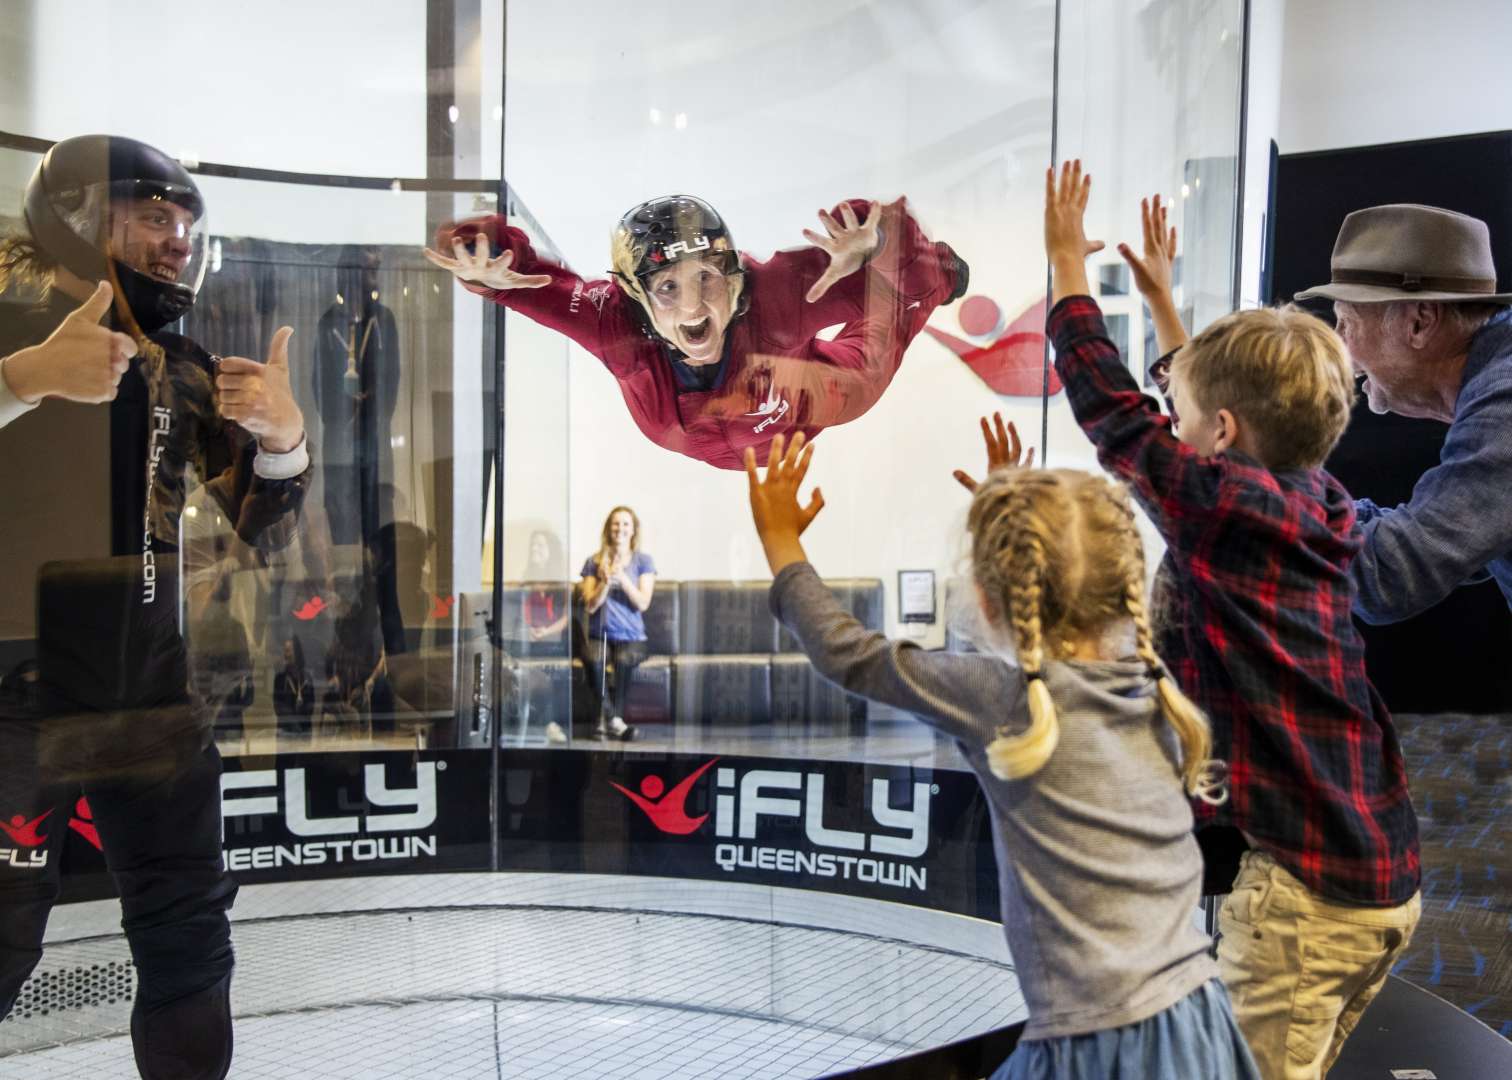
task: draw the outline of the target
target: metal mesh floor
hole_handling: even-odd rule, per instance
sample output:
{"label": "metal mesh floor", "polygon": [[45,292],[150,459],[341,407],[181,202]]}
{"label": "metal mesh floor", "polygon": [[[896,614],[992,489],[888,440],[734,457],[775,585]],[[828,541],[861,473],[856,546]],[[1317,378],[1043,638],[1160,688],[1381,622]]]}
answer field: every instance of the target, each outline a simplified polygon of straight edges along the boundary
{"label": "metal mesh floor", "polygon": [[[239,965],[233,988],[237,1049],[232,1075],[239,1078],[604,1077],[772,1078],[821,1076],[963,1038],[1023,1018],[1023,1002],[1009,963],[939,945],[937,931],[906,941],[910,923],[942,917],[888,904],[867,905],[893,934],[833,922],[867,923],[835,908],[863,903],[811,893],[784,899],[778,912],[756,890],[713,912],[666,910],[673,890],[697,906],[712,893],[683,883],[583,882],[540,874],[509,903],[497,896],[511,875],[479,875],[436,890],[413,878],[433,906],[371,907],[406,895],[362,896],[362,881],[332,883],[311,911],[263,915],[289,886],[262,886],[262,901],[233,927]],[[89,972],[118,971],[128,952],[119,934],[54,941],[28,987],[32,1007],[0,1025],[0,1073],[15,1080],[134,1075],[126,1029],[130,997],[103,998]],[[343,898],[358,900],[367,910],[338,910]],[[803,921],[808,911],[829,916],[826,926]],[[557,881],[557,903],[547,901],[550,880]]]}

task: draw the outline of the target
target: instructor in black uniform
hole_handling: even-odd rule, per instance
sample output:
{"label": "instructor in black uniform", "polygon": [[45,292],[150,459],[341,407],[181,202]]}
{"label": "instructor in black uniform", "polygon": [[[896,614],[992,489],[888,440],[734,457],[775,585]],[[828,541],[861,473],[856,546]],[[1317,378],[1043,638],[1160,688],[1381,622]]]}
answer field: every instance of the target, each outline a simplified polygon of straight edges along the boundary
{"label": "instructor in black uniform", "polygon": [[[190,484],[202,481],[245,543],[264,552],[287,544],[296,525],[310,469],[302,416],[289,387],[287,327],[275,333],[266,362],[213,356],[195,342],[164,330],[193,305],[206,266],[207,238],[204,201],[192,178],[172,158],[145,144],[119,137],[85,136],[58,143],[46,154],[25,191],[25,233],[0,241],[0,292],[27,282],[42,289],[41,301],[0,315],[0,428],[49,398],[110,404],[110,555],[95,561],[47,564],[38,577],[37,656],[0,680],[0,846],[15,853],[0,860],[0,1018],[8,1012],[39,959],[46,920],[59,891],[59,858],[74,801],[87,796],[105,859],[121,896],[123,925],[139,976],[131,1027],[138,1070],[149,1080],[225,1077],[231,1063],[230,979],[233,961],[227,912],[237,891],[221,860],[220,760],[211,738],[211,708],[190,689],[176,576],[179,523]],[[49,446],[45,406],[25,423],[29,450],[66,455],[76,448]],[[44,506],[2,507],[8,530],[47,520]]]}

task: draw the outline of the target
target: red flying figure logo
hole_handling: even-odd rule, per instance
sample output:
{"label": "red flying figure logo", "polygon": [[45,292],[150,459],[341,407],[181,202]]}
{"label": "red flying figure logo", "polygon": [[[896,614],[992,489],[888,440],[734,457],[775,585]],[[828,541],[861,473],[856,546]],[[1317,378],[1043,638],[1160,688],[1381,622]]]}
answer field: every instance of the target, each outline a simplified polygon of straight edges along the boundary
{"label": "red flying figure logo", "polygon": [[324,600],[317,595],[304,603],[300,608],[293,612],[294,616],[301,621],[310,621],[317,617],[326,607]]}
{"label": "red flying figure logo", "polygon": [[450,617],[455,601],[455,596],[442,597],[432,595],[433,604],[430,614],[431,618],[438,620],[443,620]]}
{"label": "red flying figure logo", "polygon": [[86,797],[81,797],[76,804],[74,812],[75,816],[68,821],[68,827],[77,833],[98,850],[104,850],[96,827],[93,823],[92,812]]}
{"label": "red flying figure logo", "polygon": [[611,781],[611,785],[637,805],[660,831],[674,835],[686,835],[695,832],[707,819],[707,813],[693,819],[686,814],[686,799],[693,785],[719,758],[715,758],[706,763],[665,793],[663,780],[654,774],[642,778],[639,794]]}
{"label": "red flying figure logo", "polygon": [[[1005,327],[1003,311],[996,302],[983,295],[974,295],[963,301],[958,315],[962,330],[981,345],[961,339],[930,326],[924,328],[926,332],[952,350],[995,392],[1008,396],[1039,397],[1045,390],[1044,346],[1045,303],[1042,298]],[[1050,395],[1058,394],[1062,384],[1052,367],[1048,373]]]}
{"label": "red flying figure logo", "polygon": [[17,847],[36,848],[46,842],[46,836],[39,833],[38,828],[41,824],[53,811],[49,810],[32,821],[27,821],[22,814],[15,814],[8,822],[0,820],[0,829]]}

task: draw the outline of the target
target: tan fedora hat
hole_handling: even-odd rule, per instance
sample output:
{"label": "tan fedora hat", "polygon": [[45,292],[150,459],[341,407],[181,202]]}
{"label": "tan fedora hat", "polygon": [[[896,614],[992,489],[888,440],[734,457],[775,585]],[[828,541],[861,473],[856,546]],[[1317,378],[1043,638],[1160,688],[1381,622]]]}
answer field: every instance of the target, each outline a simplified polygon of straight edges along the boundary
{"label": "tan fedora hat", "polygon": [[1331,282],[1295,294],[1295,300],[1322,298],[1358,303],[1379,303],[1405,300],[1512,303],[1512,293],[1496,293],[1496,279],[1487,224],[1479,219],[1440,208],[1413,204],[1390,204],[1352,212],[1344,219],[1330,260]]}

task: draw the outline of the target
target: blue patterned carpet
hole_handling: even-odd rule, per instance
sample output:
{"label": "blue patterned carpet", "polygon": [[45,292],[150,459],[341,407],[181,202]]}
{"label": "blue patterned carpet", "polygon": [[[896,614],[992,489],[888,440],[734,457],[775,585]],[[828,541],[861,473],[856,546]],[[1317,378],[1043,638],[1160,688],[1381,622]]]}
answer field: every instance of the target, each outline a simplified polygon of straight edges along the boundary
{"label": "blue patterned carpet", "polygon": [[1441,715],[1397,717],[1420,823],[1423,866],[1423,915],[1407,955],[1398,963],[1394,973],[1456,1004],[1508,1038],[1512,1038],[1512,716]]}

